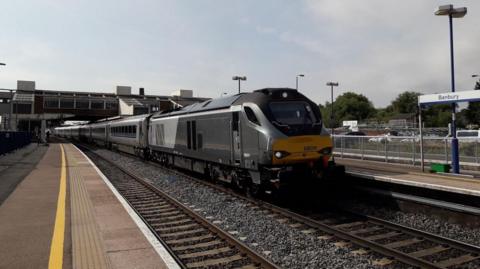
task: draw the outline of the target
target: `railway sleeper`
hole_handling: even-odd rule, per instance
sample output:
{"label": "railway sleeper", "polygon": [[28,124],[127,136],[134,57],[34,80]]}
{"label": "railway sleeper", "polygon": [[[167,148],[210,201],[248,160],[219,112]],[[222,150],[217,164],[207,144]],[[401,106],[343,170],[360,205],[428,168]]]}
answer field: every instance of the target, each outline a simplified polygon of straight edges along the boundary
{"label": "railway sleeper", "polygon": [[165,241],[166,243],[170,245],[190,243],[199,243],[203,240],[210,239],[208,240],[213,240],[216,238],[211,234],[207,234],[205,235],[201,235],[194,237],[189,238],[173,239],[174,238],[166,240]]}
{"label": "railway sleeper", "polygon": [[189,223],[194,223],[196,222],[189,218],[182,218],[184,219],[175,220],[167,222],[157,223],[153,225],[152,223],[152,227],[156,228],[165,227],[169,227],[186,224]]}
{"label": "railway sleeper", "polygon": [[220,258],[209,259],[196,262],[188,263],[185,265],[189,268],[205,267],[225,265],[232,262],[239,261],[246,258],[239,254],[233,256]]}
{"label": "railway sleeper", "polygon": [[167,237],[183,238],[187,238],[192,236],[196,236],[200,234],[208,232],[202,227],[198,226],[196,227],[201,227],[193,230],[191,229],[189,229],[180,231],[170,232],[163,233],[159,231],[157,231],[160,235],[162,237],[169,238]]}
{"label": "railway sleeper", "polygon": [[470,254],[466,254],[455,258],[452,258],[436,263],[437,266],[448,268],[446,267],[457,266],[463,264],[479,259],[479,256],[475,256]]}
{"label": "railway sleeper", "polygon": [[188,251],[194,249],[205,249],[219,246],[220,245],[225,244],[225,242],[216,239],[211,241],[193,244],[189,245],[185,245],[181,246],[173,247],[172,250],[177,251]]}
{"label": "railway sleeper", "polygon": [[214,255],[222,254],[227,252],[232,251],[232,248],[226,246],[224,247],[211,249],[209,250],[200,250],[200,248],[198,252],[193,252],[179,255],[180,258],[182,259],[186,259],[203,257],[207,256]]}

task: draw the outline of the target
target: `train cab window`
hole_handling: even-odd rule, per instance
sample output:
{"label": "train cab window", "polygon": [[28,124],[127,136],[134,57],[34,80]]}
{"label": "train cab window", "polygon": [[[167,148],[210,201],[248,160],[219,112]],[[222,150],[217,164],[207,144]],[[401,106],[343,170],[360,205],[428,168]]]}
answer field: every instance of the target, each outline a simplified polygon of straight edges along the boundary
{"label": "train cab window", "polygon": [[318,121],[315,115],[310,107],[307,103],[303,102],[271,102],[269,106],[274,118],[274,123],[282,125],[303,125],[316,123]]}
{"label": "train cab window", "polygon": [[136,131],[137,127],[138,126],[133,126],[132,131],[132,132],[134,135],[135,136],[136,136],[137,130]]}
{"label": "train cab window", "polygon": [[244,110],[247,117],[249,121],[257,125],[261,125],[260,124],[253,110],[249,107],[244,107]]}

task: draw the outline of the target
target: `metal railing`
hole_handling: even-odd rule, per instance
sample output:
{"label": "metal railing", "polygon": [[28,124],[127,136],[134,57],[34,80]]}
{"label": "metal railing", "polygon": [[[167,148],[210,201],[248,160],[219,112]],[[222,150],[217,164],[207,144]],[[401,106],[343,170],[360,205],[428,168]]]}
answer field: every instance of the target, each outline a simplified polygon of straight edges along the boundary
{"label": "metal railing", "polygon": [[1,131],[3,132],[0,132],[0,155],[5,154],[12,151],[27,145],[31,143],[31,133],[25,132]]}
{"label": "metal railing", "polygon": [[[409,163],[413,165],[420,165],[420,138],[417,136],[360,136],[334,135],[334,155],[344,158],[353,158],[391,162]],[[425,136],[423,140],[424,163],[450,163],[451,153],[451,137],[431,137]],[[480,158],[479,150],[480,138],[459,138],[459,152],[461,165],[470,167],[480,168]]]}

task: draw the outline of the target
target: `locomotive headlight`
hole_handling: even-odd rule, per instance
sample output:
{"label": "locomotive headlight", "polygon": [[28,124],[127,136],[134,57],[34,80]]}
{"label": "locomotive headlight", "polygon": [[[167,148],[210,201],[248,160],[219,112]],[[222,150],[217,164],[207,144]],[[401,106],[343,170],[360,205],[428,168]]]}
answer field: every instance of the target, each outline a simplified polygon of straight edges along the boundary
{"label": "locomotive headlight", "polygon": [[276,151],[274,154],[274,156],[278,159],[284,158],[285,157],[291,154],[285,151]]}
{"label": "locomotive headlight", "polygon": [[330,153],[331,155],[332,149],[331,147],[327,147],[322,149],[318,152],[324,155],[329,155]]}

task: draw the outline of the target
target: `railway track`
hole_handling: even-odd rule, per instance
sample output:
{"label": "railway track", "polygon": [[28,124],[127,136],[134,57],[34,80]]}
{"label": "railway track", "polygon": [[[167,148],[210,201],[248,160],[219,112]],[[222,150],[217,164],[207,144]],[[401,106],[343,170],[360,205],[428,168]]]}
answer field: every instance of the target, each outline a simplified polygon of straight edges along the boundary
{"label": "railway track", "polygon": [[248,206],[275,219],[279,222],[321,240],[327,240],[338,246],[355,246],[358,254],[373,252],[384,255],[383,264],[404,265],[422,268],[477,268],[480,264],[480,247],[457,241],[369,216],[361,215],[349,212],[318,214],[305,213],[299,214],[263,201],[251,199],[220,185],[201,180],[179,171],[166,168],[156,163],[150,162],[152,165],[178,175],[192,179],[196,184],[206,186],[246,201]]}
{"label": "railway track", "polygon": [[[380,264],[389,264],[395,262],[421,268],[469,268],[469,264],[480,261],[480,247],[436,235],[370,216],[361,215],[340,209],[342,212],[322,214],[308,213],[302,214],[296,213],[284,208],[276,206],[265,201],[255,200],[233,191],[220,185],[201,180],[187,174],[172,169],[166,168],[154,162],[149,162],[155,166],[194,180],[197,184],[207,186],[247,201],[249,206],[260,211],[265,214],[275,218],[278,222],[299,230],[303,233],[313,236],[320,240],[329,240],[338,246],[353,245],[361,248],[355,252],[361,254],[373,251],[386,257]],[[471,268],[476,268],[474,264]]]}
{"label": "railway track", "polygon": [[81,148],[97,162],[104,162],[103,168],[107,167],[110,180],[120,193],[150,228],[177,261],[182,268],[279,268],[227,233],[205,219],[193,210],[139,177],[83,146]]}

